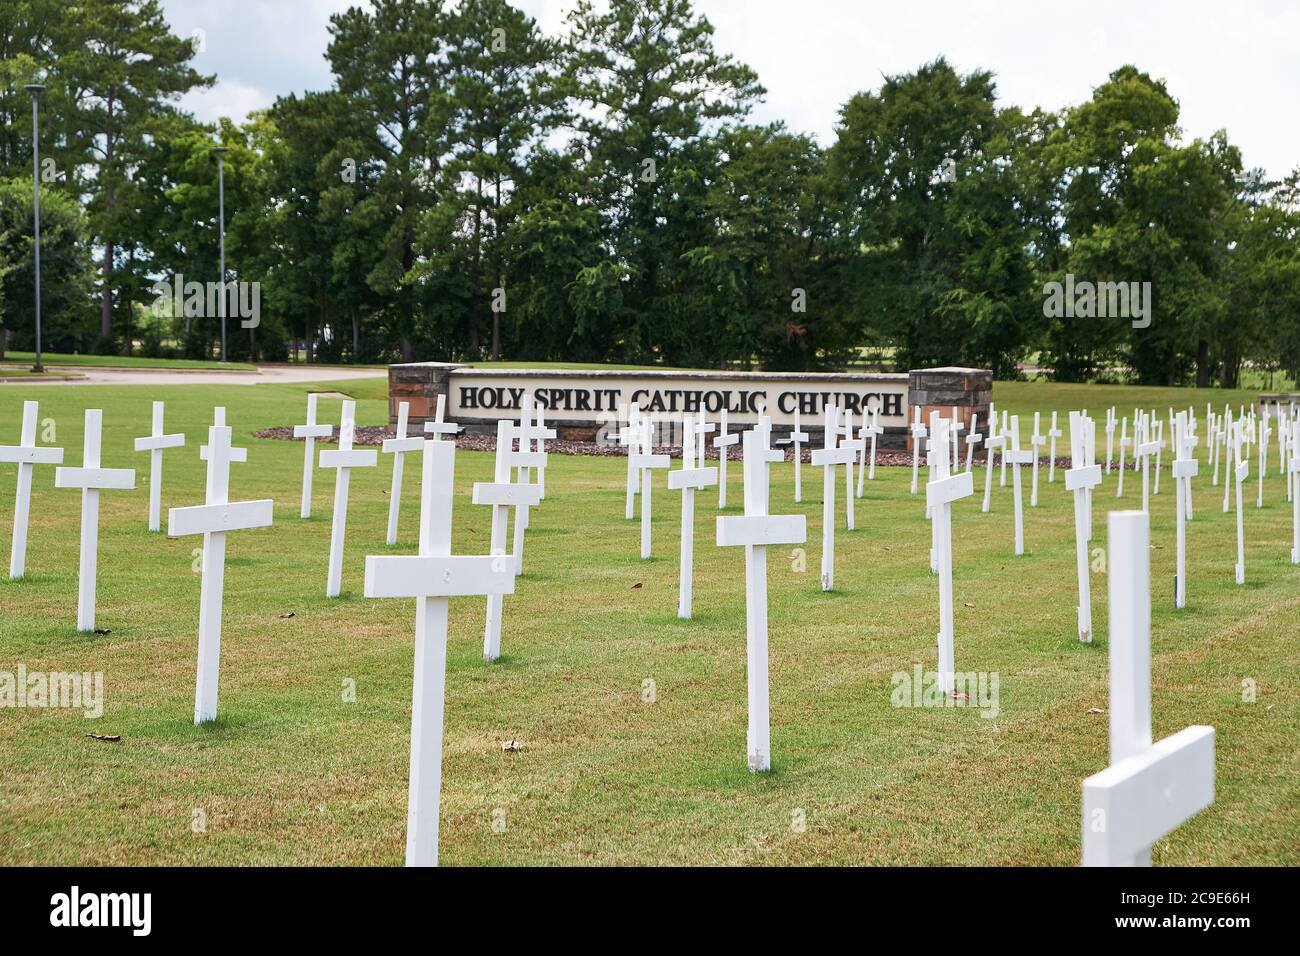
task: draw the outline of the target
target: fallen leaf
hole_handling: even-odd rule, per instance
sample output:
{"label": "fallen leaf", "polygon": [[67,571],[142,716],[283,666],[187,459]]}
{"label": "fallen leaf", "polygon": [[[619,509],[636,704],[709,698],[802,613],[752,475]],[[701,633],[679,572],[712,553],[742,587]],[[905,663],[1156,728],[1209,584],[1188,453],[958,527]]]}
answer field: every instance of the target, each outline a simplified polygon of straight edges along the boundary
{"label": "fallen leaf", "polygon": [[119,742],[121,739],[120,735],[103,735],[90,733],[86,735],[94,739],[107,742]]}
{"label": "fallen leaf", "polygon": [[507,740],[502,742],[502,748],[503,752],[517,752],[523,750],[523,745],[520,741],[514,740]]}
{"label": "fallen leaf", "polygon": [[93,632],[97,635],[108,635],[112,633],[111,629],[103,628],[96,628]]}
{"label": "fallen leaf", "polygon": [[1087,714],[1100,714],[1104,713],[1104,709],[1096,707],[1092,707],[1087,710]]}
{"label": "fallen leaf", "polygon": [[631,589],[639,589],[643,587],[643,583],[639,582],[632,585]]}
{"label": "fallen leaf", "polygon": [[280,615],[279,616],[280,619],[290,619],[296,617],[296,612],[291,611]]}
{"label": "fallen leaf", "polygon": [[964,602],[964,606],[968,608],[975,608],[975,604],[968,602]]}

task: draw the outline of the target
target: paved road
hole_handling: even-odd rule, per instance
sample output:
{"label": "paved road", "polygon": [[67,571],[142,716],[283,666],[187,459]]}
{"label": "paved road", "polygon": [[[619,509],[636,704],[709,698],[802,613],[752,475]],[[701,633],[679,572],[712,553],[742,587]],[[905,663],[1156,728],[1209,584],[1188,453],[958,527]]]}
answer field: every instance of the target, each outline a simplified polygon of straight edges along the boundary
{"label": "paved road", "polygon": [[78,374],[78,379],[41,381],[35,377],[12,379],[14,383],[57,385],[105,384],[110,385],[167,385],[190,384],[221,385],[253,385],[267,383],[284,383],[351,380],[363,378],[383,377],[386,373],[381,369],[356,369],[341,367],[263,366],[256,372],[225,372],[218,370],[185,371],[172,369],[96,368],[47,366],[54,372]]}

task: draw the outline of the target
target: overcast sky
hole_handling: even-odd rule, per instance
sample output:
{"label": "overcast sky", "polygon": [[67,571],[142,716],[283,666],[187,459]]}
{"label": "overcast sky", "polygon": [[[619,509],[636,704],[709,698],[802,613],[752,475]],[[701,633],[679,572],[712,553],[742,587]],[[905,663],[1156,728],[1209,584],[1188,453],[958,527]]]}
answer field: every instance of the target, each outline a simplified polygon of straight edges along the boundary
{"label": "overcast sky", "polygon": [[[879,88],[882,75],[906,72],[942,54],[961,71],[992,69],[1002,103],[1055,109],[1085,100],[1114,68],[1128,62],[1165,81],[1182,108],[1180,120],[1188,138],[1204,137],[1224,127],[1246,162],[1278,177],[1300,164],[1300,55],[1300,3],[1295,0],[930,0],[886,3],[873,0],[696,0],[695,6],[714,24],[716,46],[754,68],[769,93],[752,117],[760,123],[777,120],[830,144],[839,106],[856,91]],[[196,68],[218,77],[214,88],[186,98],[183,104],[204,121],[225,114],[241,121],[249,110],[267,106],[281,93],[327,88],[332,81],[325,59],[328,16],[361,0],[162,0],[176,33],[204,30],[205,50],[196,57]],[[552,33],[559,32],[574,0],[512,0]]]}

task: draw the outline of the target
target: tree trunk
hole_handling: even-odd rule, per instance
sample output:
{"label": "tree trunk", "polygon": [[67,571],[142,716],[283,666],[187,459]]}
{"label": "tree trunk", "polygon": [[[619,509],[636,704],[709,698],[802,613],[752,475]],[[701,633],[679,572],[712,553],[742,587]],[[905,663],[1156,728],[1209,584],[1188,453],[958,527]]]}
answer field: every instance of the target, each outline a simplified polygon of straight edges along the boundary
{"label": "tree trunk", "polygon": [[352,352],[351,361],[354,365],[359,362],[360,346],[360,329],[359,316],[355,305],[351,311],[352,337]]}
{"label": "tree trunk", "polygon": [[100,337],[105,340],[110,339],[112,332],[112,296],[111,283],[113,256],[113,246],[110,240],[105,239],[105,246],[102,263],[101,305],[101,324]]}
{"label": "tree trunk", "polygon": [[0,326],[0,360],[4,359],[7,349],[10,331],[7,327]]}
{"label": "tree trunk", "polygon": [[413,362],[414,358],[413,345],[409,336],[404,334],[399,337],[399,347],[403,362]]}
{"label": "tree trunk", "polygon": [[1209,344],[1207,340],[1202,339],[1198,341],[1197,352],[1196,388],[1208,388],[1211,380],[1211,371],[1209,355]]}

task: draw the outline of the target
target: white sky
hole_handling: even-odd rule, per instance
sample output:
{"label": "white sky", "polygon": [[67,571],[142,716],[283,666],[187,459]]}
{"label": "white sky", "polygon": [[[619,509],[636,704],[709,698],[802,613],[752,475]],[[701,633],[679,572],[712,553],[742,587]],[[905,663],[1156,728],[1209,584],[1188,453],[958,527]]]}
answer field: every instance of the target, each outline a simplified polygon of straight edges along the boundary
{"label": "white sky", "polygon": [[[1085,100],[1113,69],[1128,62],[1165,81],[1181,107],[1181,123],[1188,138],[1204,137],[1223,127],[1249,167],[1262,166],[1274,177],[1300,165],[1300,54],[1300,2],[1285,0],[933,0],[883,3],[875,0],[696,0],[695,6],[714,24],[716,46],[754,68],[769,94],[751,117],[760,123],[781,119],[794,130],[814,134],[824,146],[832,142],[838,108],[856,91],[878,88],[883,75],[907,72],[942,54],[962,72],[977,68],[993,70],[1002,102],[1056,109]],[[332,81],[325,59],[328,15],[361,0],[162,0],[167,16],[178,34],[205,31],[206,49],[196,57],[196,68],[219,77],[213,89],[185,97],[184,105],[204,121],[224,114],[241,121],[249,110],[269,105],[280,93],[327,88]],[[552,33],[559,31],[574,0],[512,0]]]}

